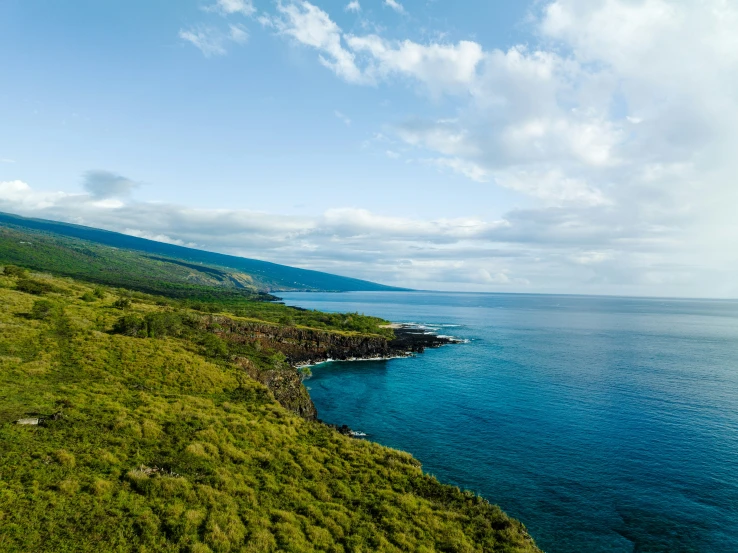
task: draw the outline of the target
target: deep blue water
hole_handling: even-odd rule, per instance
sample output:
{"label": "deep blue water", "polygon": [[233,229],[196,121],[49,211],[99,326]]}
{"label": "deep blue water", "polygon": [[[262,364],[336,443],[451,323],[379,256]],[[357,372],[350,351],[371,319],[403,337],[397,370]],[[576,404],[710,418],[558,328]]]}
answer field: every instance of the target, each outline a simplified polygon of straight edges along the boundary
{"label": "deep blue water", "polygon": [[322,419],[366,432],[371,440],[413,453],[439,480],[472,489],[524,522],[541,547],[549,553],[596,552],[738,552],[738,302],[535,295],[376,292],[335,294],[309,293],[282,294],[288,304],[330,311],[357,311],[397,321],[437,325],[442,333],[469,339],[469,343],[443,347],[412,358],[378,362],[328,363],[313,368],[313,376],[307,383]]}

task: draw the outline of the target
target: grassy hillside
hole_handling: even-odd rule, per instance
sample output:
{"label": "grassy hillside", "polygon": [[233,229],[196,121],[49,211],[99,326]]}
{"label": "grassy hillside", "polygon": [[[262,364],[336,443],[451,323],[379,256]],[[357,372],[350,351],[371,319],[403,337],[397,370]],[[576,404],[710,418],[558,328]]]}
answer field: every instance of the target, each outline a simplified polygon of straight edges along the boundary
{"label": "grassy hillside", "polygon": [[[225,287],[242,288],[263,291],[308,290],[321,291],[373,291],[397,289],[372,282],[250,259],[183,247],[93,228],[39,219],[32,219],[0,212],[0,228],[15,230],[16,235],[25,234],[26,249],[14,250],[15,257],[0,258],[0,262],[16,263],[31,266],[31,260],[41,259],[46,263],[50,258],[45,254],[35,254],[30,251],[39,240],[45,244],[52,242],[69,250],[73,250],[74,254],[65,253],[64,265],[56,267],[40,266],[36,268],[52,270],[71,276],[102,278],[118,271],[120,267],[107,271],[99,266],[105,265],[107,256],[102,246],[128,251],[126,262],[133,262],[135,267],[140,270],[139,279],[157,276],[159,267],[153,261],[178,265],[180,274],[186,275],[193,273],[189,283],[195,285],[205,282],[209,284],[216,282]],[[84,265],[91,261],[95,264],[94,270],[100,270],[100,275],[94,273],[93,269],[87,270]],[[0,245],[0,254],[6,251],[6,242]],[[202,264],[208,265],[210,270],[203,268]],[[173,267],[167,267],[167,271],[172,271]]]}
{"label": "grassy hillside", "polygon": [[[538,551],[520,523],[509,518],[485,500],[437,482],[408,454],[346,437],[321,424],[297,416],[277,403],[269,389],[248,376],[256,370],[293,369],[284,366],[284,357],[250,342],[228,343],[199,322],[210,315],[191,308],[186,301],[132,293],[10,268],[0,282],[0,552],[122,551],[261,552],[487,551],[524,552]],[[282,305],[265,304],[265,319],[296,313]],[[324,327],[346,334],[345,316],[322,322]],[[41,425],[18,425],[14,420],[43,418]],[[320,315],[307,313],[304,323]]]}

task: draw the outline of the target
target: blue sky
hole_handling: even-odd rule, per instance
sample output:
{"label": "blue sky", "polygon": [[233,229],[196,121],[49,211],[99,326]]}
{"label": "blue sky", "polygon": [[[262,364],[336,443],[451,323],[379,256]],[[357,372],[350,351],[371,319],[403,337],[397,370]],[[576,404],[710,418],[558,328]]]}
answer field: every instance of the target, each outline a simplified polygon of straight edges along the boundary
{"label": "blue sky", "polygon": [[737,143],[738,7],[724,0],[669,2],[657,0],[564,0],[525,2],[478,2],[365,0],[360,2],[229,0],[123,2],[7,0],[0,5],[0,210],[70,221],[148,237],[401,285],[433,289],[706,296],[738,296],[733,207],[736,199],[734,148]]}

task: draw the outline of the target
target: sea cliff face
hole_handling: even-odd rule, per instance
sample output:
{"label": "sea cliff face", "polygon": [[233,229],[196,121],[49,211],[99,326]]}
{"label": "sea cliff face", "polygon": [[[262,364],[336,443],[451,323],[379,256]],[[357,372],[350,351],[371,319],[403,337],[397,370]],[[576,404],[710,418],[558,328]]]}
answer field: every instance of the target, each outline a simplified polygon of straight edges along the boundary
{"label": "sea cliff face", "polygon": [[257,368],[249,359],[237,357],[236,362],[250,377],[266,386],[272,393],[277,401],[285,408],[308,420],[317,420],[317,410],[296,368],[289,366],[266,370]]}
{"label": "sea cliff face", "polygon": [[375,359],[404,356],[422,352],[427,348],[457,342],[457,340],[426,332],[410,325],[397,325],[394,329],[395,338],[390,340],[381,336],[332,332],[288,326],[284,326],[238,320],[223,316],[212,316],[207,318],[206,327],[226,340],[240,342],[257,342],[263,347],[282,352],[290,363],[296,366],[318,363],[329,360]]}
{"label": "sea cliff face", "polygon": [[267,386],[281,405],[307,419],[312,420],[317,419],[317,411],[296,367],[315,364],[329,360],[364,360],[403,357],[422,352],[429,347],[435,347],[454,342],[452,338],[442,337],[408,325],[393,326],[395,339],[388,339],[382,336],[350,334],[240,320],[220,315],[205,317],[203,323],[206,329],[227,341],[253,345],[259,349],[276,351],[284,354],[286,362],[269,369],[258,368],[246,359],[237,359],[237,363],[244,369],[249,376]]}

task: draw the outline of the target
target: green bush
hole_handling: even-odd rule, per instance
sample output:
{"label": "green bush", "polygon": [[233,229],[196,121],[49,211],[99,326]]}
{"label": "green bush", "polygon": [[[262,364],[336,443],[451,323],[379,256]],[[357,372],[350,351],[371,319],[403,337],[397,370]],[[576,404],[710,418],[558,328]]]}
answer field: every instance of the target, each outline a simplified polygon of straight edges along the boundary
{"label": "green bush", "polygon": [[133,314],[129,314],[121,317],[113,324],[113,333],[134,337],[144,337],[147,335],[146,328],[146,323],[144,319],[137,315]]}
{"label": "green bush", "polygon": [[172,312],[148,313],[145,318],[147,336],[153,338],[159,338],[167,336],[177,336],[181,333],[183,328],[182,319],[178,314]]}
{"label": "green bush", "polygon": [[49,283],[27,278],[19,278],[16,284],[16,289],[22,292],[37,295],[41,295],[52,292],[57,291],[57,288]]}
{"label": "green bush", "polygon": [[125,297],[120,297],[113,303],[113,307],[119,309],[126,309],[130,307],[131,305],[131,301],[129,298]]}
{"label": "green bush", "polygon": [[207,333],[200,337],[200,345],[203,346],[204,353],[206,357],[215,358],[226,358],[229,356],[229,352],[227,344],[215,334]]}
{"label": "green bush", "polygon": [[14,265],[8,265],[4,267],[4,275],[11,277],[24,277],[27,273],[27,269]]}
{"label": "green bush", "polygon": [[48,300],[41,299],[35,301],[33,306],[29,315],[31,319],[43,320],[48,318],[52,313],[55,307],[54,303]]}
{"label": "green bush", "polygon": [[88,302],[92,302],[96,300],[96,296],[92,293],[88,291],[83,294],[80,298],[83,301]]}

